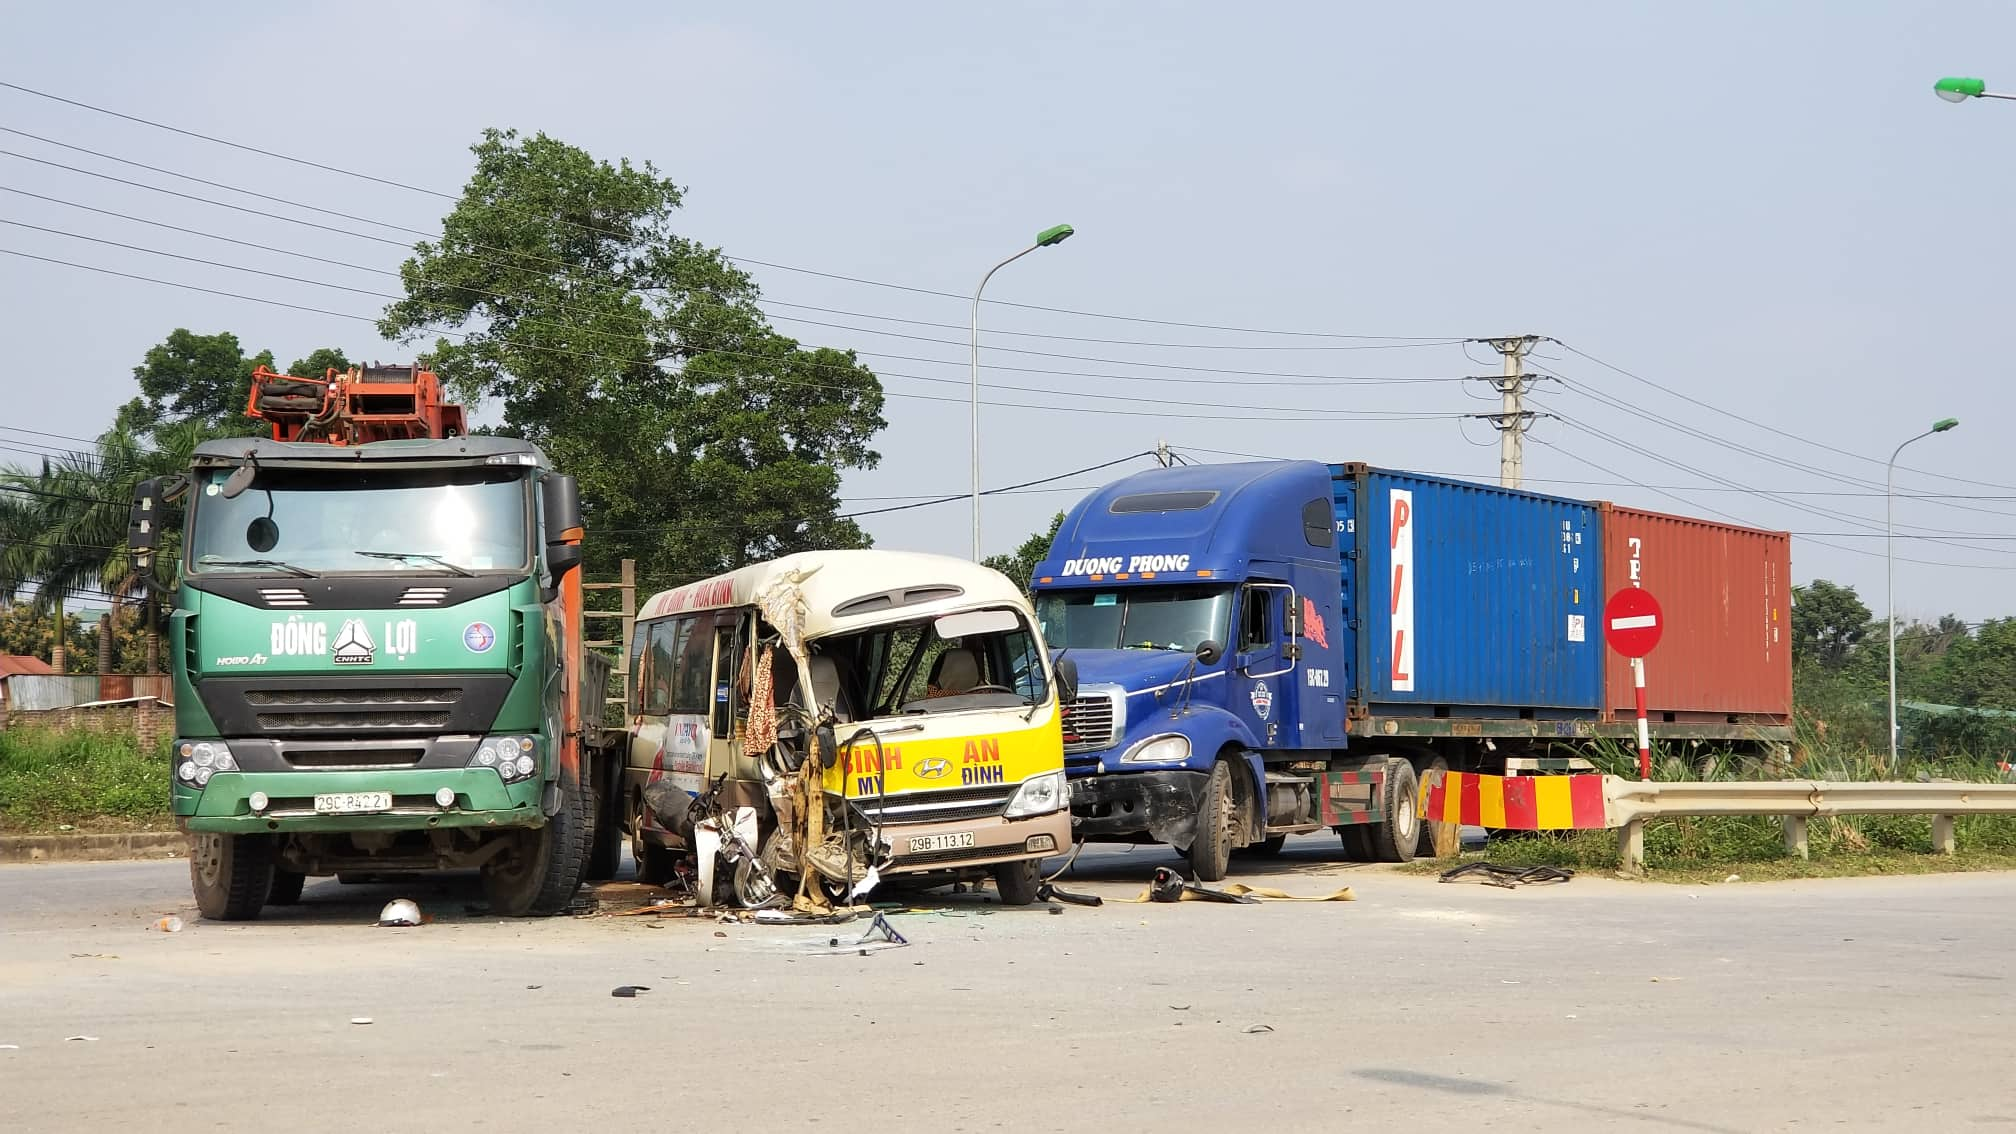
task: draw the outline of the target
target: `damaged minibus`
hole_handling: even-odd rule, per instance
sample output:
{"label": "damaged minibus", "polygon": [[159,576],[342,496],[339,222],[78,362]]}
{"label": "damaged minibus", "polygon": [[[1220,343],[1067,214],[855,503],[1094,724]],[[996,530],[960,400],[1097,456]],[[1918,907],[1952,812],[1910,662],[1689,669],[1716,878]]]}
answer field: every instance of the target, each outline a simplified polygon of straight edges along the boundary
{"label": "damaged minibus", "polygon": [[927,883],[993,878],[1004,904],[1026,905],[1037,897],[1039,863],[1071,841],[1060,710],[1076,696],[1075,667],[1068,658],[1052,665],[1032,609],[1020,588],[997,572],[961,559],[874,549],[795,554],[656,594],[637,615],[630,662],[630,752],[622,784],[623,820],[643,880],[665,884],[684,874],[704,905],[722,899],[749,908],[784,906],[815,913],[856,900],[883,878],[917,875]]}

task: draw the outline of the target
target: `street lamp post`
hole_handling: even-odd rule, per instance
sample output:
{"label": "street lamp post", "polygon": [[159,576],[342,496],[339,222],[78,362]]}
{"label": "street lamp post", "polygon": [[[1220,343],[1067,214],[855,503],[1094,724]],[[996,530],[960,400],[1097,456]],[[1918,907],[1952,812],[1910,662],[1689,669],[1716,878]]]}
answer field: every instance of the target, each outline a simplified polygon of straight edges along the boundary
{"label": "street lamp post", "polygon": [[1038,249],[1056,245],[1073,235],[1074,229],[1068,224],[1060,224],[1044,230],[1038,234],[1034,243],[990,268],[981,281],[973,296],[971,332],[971,491],[972,557],[976,563],[982,560],[980,499],[981,493],[981,458],[979,416],[980,398],[980,353],[979,328],[981,296],[987,283],[995,272],[1025,255]]}
{"label": "street lamp post", "polygon": [[1895,494],[1894,477],[1896,461],[1906,446],[1925,437],[1951,430],[1959,424],[1958,418],[1946,418],[1935,422],[1929,430],[1907,439],[1894,450],[1887,467],[1886,514],[1886,617],[1888,648],[1888,698],[1889,746],[1892,770],[1896,768],[1898,752],[1896,640],[1897,636],[1894,596],[1894,508]]}
{"label": "street lamp post", "polygon": [[1985,89],[1985,80],[1968,77],[1945,77],[1934,83],[1934,91],[1941,98],[1950,102],[1959,103],[1971,98],[1987,98],[2009,100],[2016,100],[2016,94],[1990,92]]}

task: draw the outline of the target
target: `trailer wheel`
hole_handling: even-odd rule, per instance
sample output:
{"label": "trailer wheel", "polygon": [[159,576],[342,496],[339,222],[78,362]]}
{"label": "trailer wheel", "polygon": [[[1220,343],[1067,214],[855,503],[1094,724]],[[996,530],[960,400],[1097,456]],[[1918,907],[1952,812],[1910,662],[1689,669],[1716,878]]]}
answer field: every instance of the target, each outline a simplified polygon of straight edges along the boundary
{"label": "trailer wheel", "polygon": [[274,882],[276,842],[272,836],[261,834],[245,835],[201,834],[192,838],[190,868],[192,890],[202,916],[212,920],[252,920],[266,903]]}
{"label": "trailer wheel", "polygon": [[1235,801],[1231,780],[1233,772],[1229,761],[1221,759],[1213,765],[1200,800],[1196,831],[1186,855],[1198,881],[1214,882],[1223,880],[1229,871],[1234,825],[1237,819],[1234,813]]}
{"label": "trailer wheel", "polygon": [[[1415,857],[1428,858],[1443,857],[1438,843],[1445,843],[1449,848],[1448,853],[1453,854],[1460,850],[1460,825],[1425,821],[1418,823],[1421,831]],[[1418,770],[1421,782],[1425,782],[1432,772],[1445,772],[1449,769],[1446,759],[1441,756],[1434,756],[1421,765]],[[1418,802],[1419,795],[1417,786],[1416,798]]]}
{"label": "trailer wheel", "polygon": [[1418,782],[1411,764],[1401,757],[1387,761],[1383,807],[1385,818],[1383,822],[1369,829],[1373,846],[1373,856],[1377,861],[1403,863],[1413,859],[1421,837],[1421,826],[1418,813]]}
{"label": "trailer wheel", "polygon": [[562,912],[571,901],[585,874],[593,832],[590,794],[578,785],[571,790],[562,784],[560,809],[541,828],[509,832],[505,849],[483,867],[483,884],[493,912],[501,916],[546,916]]}

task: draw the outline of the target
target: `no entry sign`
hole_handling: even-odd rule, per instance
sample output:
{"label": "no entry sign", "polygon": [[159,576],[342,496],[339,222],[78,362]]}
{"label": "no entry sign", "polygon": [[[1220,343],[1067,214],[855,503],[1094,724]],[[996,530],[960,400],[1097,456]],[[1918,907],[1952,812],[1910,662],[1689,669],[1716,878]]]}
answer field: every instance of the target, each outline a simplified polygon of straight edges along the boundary
{"label": "no entry sign", "polygon": [[1660,605],[1648,591],[1635,587],[1627,587],[1614,593],[1606,604],[1603,617],[1606,639],[1613,649],[1629,658],[1643,658],[1657,646],[1663,634],[1664,622]]}

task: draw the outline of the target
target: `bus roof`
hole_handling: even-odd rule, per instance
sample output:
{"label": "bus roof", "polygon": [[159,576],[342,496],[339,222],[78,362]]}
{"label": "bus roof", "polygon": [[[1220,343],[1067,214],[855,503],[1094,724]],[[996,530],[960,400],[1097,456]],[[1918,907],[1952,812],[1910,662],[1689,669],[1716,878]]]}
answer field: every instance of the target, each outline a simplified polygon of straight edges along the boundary
{"label": "bus roof", "polygon": [[898,612],[905,618],[989,605],[1027,606],[1024,592],[999,572],[960,558],[930,554],[876,550],[836,550],[796,553],[653,595],[635,616],[641,621],[675,614],[749,606],[764,589],[793,570],[816,571],[801,583],[807,613],[805,631],[807,638],[823,636],[845,626],[885,622]]}

